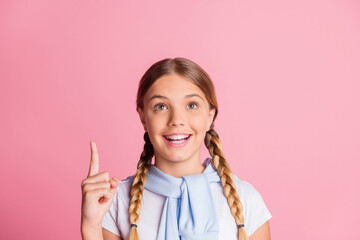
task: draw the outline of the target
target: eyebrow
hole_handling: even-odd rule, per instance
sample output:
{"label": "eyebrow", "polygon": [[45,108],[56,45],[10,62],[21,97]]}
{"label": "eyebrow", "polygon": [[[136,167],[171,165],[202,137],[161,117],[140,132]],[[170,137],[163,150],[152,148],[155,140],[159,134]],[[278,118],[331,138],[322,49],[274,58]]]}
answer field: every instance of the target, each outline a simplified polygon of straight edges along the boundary
{"label": "eyebrow", "polygon": [[[152,96],[149,100],[149,102],[154,99],[157,98],[161,99],[165,99],[170,100],[166,97],[161,95],[156,94]],[[184,97],[185,98],[197,97],[204,101],[204,99],[199,95],[195,93],[193,94],[189,94]]]}

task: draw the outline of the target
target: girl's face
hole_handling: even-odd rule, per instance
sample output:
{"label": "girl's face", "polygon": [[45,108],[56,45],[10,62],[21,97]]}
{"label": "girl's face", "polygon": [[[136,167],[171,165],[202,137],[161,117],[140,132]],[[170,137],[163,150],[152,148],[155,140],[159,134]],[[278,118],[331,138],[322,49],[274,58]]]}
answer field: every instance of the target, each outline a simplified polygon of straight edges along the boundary
{"label": "girl's face", "polygon": [[199,162],[201,146],[207,132],[210,128],[215,113],[215,109],[210,109],[210,106],[203,92],[194,84],[186,78],[177,74],[169,74],[161,77],[154,82],[147,92],[144,98],[144,111],[138,109],[139,115],[145,131],[147,131],[150,139],[154,148],[155,158],[156,162],[160,161],[164,161],[168,163],[185,161],[189,160]]}

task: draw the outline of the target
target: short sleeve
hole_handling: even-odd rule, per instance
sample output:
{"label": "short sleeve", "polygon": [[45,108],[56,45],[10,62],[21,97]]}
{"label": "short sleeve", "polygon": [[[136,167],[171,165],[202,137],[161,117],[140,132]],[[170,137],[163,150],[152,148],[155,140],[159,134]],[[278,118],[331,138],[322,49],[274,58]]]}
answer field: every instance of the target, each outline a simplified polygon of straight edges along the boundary
{"label": "short sleeve", "polygon": [[244,206],[244,219],[245,229],[249,237],[261,226],[272,217],[262,197],[258,191],[249,183],[245,181],[237,179],[237,183],[241,200]]}
{"label": "short sleeve", "polygon": [[102,222],[102,227],[113,233],[118,236],[120,236],[120,233],[117,218],[118,220],[118,200],[119,202],[118,197],[120,188],[118,187],[114,197],[113,200],[113,201],[108,211],[104,216]]}

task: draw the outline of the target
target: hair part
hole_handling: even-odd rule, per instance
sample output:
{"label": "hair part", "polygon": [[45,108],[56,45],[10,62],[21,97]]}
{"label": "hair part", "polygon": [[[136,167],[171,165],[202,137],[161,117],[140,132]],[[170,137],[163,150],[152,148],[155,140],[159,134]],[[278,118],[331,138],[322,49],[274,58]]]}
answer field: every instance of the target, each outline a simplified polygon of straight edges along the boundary
{"label": "hair part", "polygon": [[[204,94],[209,104],[211,109],[215,109],[214,121],[218,113],[218,105],[214,87],[210,77],[197,63],[185,58],[178,57],[173,59],[169,58],[164,59],[153,64],[145,73],[140,80],[137,95],[136,105],[137,109],[144,110],[144,99],[145,95],[154,82],[161,77],[170,74],[177,74],[186,78],[199,87]],[[228,164],[222,151],[222,147],[217,132],[213,129],[214,125],[212,122],[210,129],[206,134],[204,142],[212,158],[212,164],[219,174],[224,191],[224,195],[226,196],[231,213],[234,218],[237,225],[244,224],[243,207],[237,192],[233,174]],[[146,180],[146,177],[154,155],[154,150],[147,132],[144,135],[145,144],[139,160],[130,193],[131,197],[129,208],[129,212],[131,228],[129,236],[129,240],[139,240],[137,228],[143,195],[143,191]],[[238,240],[249,240],[244,228],[238,228]]]}

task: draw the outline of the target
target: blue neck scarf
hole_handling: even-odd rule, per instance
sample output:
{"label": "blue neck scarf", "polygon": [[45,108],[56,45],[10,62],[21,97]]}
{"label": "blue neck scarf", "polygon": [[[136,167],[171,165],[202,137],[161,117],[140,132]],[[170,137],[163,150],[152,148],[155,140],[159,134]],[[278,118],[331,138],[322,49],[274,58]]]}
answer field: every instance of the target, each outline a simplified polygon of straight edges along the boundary
{"label": "blue neck scarf", "polygon": [[210,157],[203,162],[206,167],[203,173],[185,176],[180,178],[174,177],[163,172],[153,165],[150,166],[145,185],[146,189],[153,192],[167,197],[163,209],[159,227],[157,240],[218,240],[219,226],[218,219],[210,187],[210,183],[221,182],[217,172],[212,166]]}

